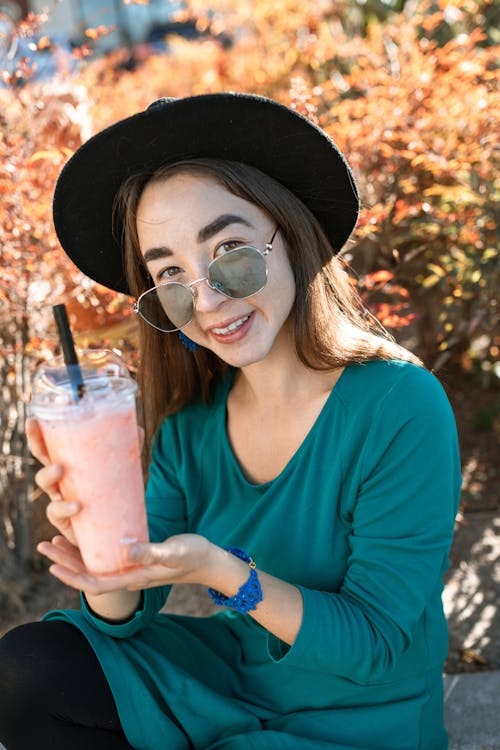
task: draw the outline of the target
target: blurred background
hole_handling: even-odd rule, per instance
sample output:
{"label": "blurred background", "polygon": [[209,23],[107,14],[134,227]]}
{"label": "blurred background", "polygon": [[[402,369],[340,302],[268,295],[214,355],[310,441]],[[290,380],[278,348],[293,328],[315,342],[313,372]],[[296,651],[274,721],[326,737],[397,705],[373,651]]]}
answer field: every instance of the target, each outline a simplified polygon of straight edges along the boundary
{"label": "blurred background", "polygon": [[[143,109],[159,96],[176,97],[223,90],[244,91],[272,97],[294,108],[325,129],[349,159],[360,185],[363,208],[358,226],[342,253],[351,278],[371,311],[398,340],[419,354],[442,382],[454,408],[459,429],[463,468],[463,493],[444,596],[450,631],[449,673],[500,668],[498,592],[499,510],[500,362],[498,219],[498,80],[499,6],[491,0],[312,0],[223,0],[180,2],[161,0],[59,0],[49,6],[42,0],[6,0],[0,8],[0,632],[58,606],[77,606],[76,596],[52,579],[34,546],[52,534],[44,515],[46,500],[33,485],[37,464],[28,452],[24,433],[34,366],[58,350],[50,306],[65,301],[80,347],[106,346],[123,354],[133,372],[137,366],[136,333],[130,298],[110,292],[81,275],[58,246],[51,222],[51,199],[58,172],[76,148],[96,130]],[[178,589],[168,607],[198,613],[204,606],[195,589]]]}

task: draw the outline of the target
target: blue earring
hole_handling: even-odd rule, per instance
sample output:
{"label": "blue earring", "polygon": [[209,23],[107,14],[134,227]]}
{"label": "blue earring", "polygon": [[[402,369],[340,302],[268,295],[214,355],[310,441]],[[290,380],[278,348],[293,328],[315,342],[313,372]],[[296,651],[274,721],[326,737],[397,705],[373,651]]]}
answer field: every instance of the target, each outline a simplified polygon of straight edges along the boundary
{"label": "blue earring", "polygon": [[193,341],[186,336],[183,332],[179,330],[178,336],[182,344],[188,351],[193,352],[198,349],[198,345]]}

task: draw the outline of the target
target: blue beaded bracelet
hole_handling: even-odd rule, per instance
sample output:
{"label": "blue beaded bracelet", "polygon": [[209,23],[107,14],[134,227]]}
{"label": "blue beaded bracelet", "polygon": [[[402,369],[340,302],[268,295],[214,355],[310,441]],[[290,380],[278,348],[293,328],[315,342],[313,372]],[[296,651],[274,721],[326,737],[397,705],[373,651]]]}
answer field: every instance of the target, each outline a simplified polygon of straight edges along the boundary
{"label": "blue beaded bracelet", "polygon": [[211,588],[207,589],[209,594],[215,603],[219,606],[224,606],[243,614],[255,609],[257,605],[263,598],[262,592],[256,569],[256,564],[248,554],[239,548],[233,547],[226,547],[227,551],[248,563],[251,571],[248,579],[240,588],[235,596],[231,597],[227,597],[219,592]]}

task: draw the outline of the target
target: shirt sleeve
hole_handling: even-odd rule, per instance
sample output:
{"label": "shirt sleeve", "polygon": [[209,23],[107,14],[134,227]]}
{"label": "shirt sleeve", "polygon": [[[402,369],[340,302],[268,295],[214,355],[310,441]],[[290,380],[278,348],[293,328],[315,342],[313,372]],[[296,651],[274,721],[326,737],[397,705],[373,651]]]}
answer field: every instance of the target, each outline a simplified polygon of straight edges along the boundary
{"label": "shirt sleeve", "polygon": [[[163,541],[169,537],[186,532],[186,508],[185,497],[177,481],[176,470],[178,463],[180,447],[176,429],[175,417],[164,421],[155,438],[146,492],[146,503],[150,541],[156,543]],[[102,632],[117,638],[127,638],[146,627],[156,616],[166,602],[171,586],[161,586],[143,590],[141,607],[127,621],[115,623],[102,619],[95,615],[88,605],[83,594],[81,598],[82,610],[85,618],[96,628]]]}
{"label": "shirt sleeve", "polygon": [[297,665],[306,661],[309,667],[364,683],[379,679],[390,671],[412,642],[417,624],[441,587],[452,539],[461,481],[456,426],[450,405],[439,382],[428,371],[416,369],[401,376],[381,401],[367,433],[361,458],[361,471],[356,503],[353,511],[350,550],[345,577],[339,591],[332,593],[300,587],[304,602],[304,613],[301,627],[293,646],[285,649],[272,635],[268,641],[270,655],[274,660],[283,659]]}

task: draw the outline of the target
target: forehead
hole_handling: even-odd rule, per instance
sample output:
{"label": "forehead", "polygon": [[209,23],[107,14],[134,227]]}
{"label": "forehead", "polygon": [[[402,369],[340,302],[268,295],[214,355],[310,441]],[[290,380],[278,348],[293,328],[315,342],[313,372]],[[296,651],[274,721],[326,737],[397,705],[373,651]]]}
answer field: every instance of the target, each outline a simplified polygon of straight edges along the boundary
{"label": "forehead", "polygon": [[202,224],[212,220],[217,213],[233,212],[237,211],[250,219],[265,215],[264,211],[249,201],[235,195],[211,176],[179,173],[163,179],[151,181],[144,189],[137,207],[137,228],[140,235],[144,232],[156,226],[169,227],[179,226],[181,221]]}

